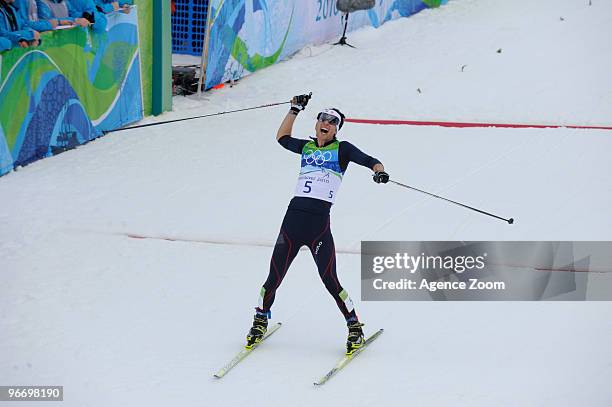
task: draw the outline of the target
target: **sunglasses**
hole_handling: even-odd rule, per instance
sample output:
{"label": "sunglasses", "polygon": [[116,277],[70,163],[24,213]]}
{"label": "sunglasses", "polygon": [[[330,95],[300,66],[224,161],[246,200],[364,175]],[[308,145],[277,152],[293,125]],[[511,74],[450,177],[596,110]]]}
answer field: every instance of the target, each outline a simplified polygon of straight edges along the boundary
{"label": "sunglasses", "polygon": [[318,114],[317,119],[319,121],[323,122],[327,122],[331,124],[336,126],[340,123],[340,119],[337,117],[333,115],[326,113],[322,112]]}

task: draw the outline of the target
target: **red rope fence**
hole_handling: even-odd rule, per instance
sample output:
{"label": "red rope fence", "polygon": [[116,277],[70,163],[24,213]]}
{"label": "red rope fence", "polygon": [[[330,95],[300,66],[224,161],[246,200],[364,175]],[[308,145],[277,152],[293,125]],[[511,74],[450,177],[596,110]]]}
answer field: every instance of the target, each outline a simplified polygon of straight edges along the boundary
{"label": "red rope fence", "polygon": [[345,122],[364,124],[393,125],[431,126],[435,126],[461,128],[482,127],[509,128],[560,128],[581,129],[612,130],[612,127],[600,126],[563,125],[541,124],[520,124],[498,123],[485,123],[463,122],[424,121],[398,120],[366,119],[352,118],[346,118]]}

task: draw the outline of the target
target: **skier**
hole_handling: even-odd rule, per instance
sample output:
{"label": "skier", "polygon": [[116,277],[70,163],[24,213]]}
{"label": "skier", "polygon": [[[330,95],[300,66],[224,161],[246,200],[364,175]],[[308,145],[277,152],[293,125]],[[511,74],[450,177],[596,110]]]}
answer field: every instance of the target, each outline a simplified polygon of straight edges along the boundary
{"label": "skier", "polygon": [[301,155],[301,168],[294,196],[290,202],[279,233],[272,255],[269,274],[260,292],[259,301],[252,327],[247,336],[247,349],[261,341],[267,330],[271,307],[274,301],[276,292],[301,246],[308,245],[317,266],[319,274],[326,288],[335,300],[346,320],[348,329],[347,354],[351,354],[365,343],[362,327],[348,293],[341,287],[336,273],[335,248],[330,227],[329,213],[348,165],[351,161],[374,170],[373,178],[376,183],[387,183],[389,177],[380,161],[365,154],[349,142],[337,140],[336,135],[343,125],[345,116],[336,108],[323,109],[318,115],[315,127],[317,137],[310,140],[297,139],[291,136],[294,122],[298,114],[304,110],[310,99],[310,95],[300,95],[292,98],[290,110],[284,119],[277,133],[277,140],[284,148]]}

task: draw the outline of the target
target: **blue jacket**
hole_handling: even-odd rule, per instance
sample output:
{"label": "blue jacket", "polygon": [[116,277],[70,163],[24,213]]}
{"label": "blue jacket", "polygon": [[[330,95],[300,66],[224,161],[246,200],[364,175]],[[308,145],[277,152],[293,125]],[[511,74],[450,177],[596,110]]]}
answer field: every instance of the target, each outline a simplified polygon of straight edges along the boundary
{"label": "blue jacket", "polygon": [[102,32],[106,31],[107,20],[104,14],[96,10],[95,4],[93,0],[64,0],[68,1],[71,6],[70,9],[70,16],[74,18],[82,17],[84,12],[90,13],[94,16],[95,22],[92,27],[93,31],[98,32]]}
{"label": "blue jacket", "polygon": [[28,27],[25,21],[23,21],[21,15],[13,5],[7,3],[3,0],[0,0],[0,36],[3,37],[8,38],[13,46],[18,44],[22,40],[30,41],[34,40],[34,31]]}
{"label": "blue jacket", "polygon": [[12,48],[12,44],[10,40],[9,39],[4,37],[0,37],[0,52],[7,50]]}
{"label": "blue jacket", "polygon": [[30,0],[15,0],[14,5],[17,10],[21,16],[21,19],[26,22],[27,26],[32,29],[40,32],[53,30],[51,23],[38,17],[38,21],[30,20],[29,16],[30,14],[29,10],[30,6]]}
{"label": "blue jacket", "polygon": [[[95,0],[95,4],[101,8],[104,12],[105,13],[110,13],[114,11],[112,4],[112,3],[117,0]],[[122,6],[126,4],[130,5],[134,4],[132,0],[119,0],[118,2],[120,6]]]}
{"label": "blue jacket", "polygon": [[[39,0],[36,0],[38,9],[38,15],[39,19],[44,20],[60,20],[60,18],[56,17],[51,9],[43,2]],[[61,0],[56,0],[53,2],[59,3],[64,2],[67,7],[69,15],[71,15],[71,5],[69,1]],[[61,19],[62,20],[74,21],[74,18],[69,16]]]}

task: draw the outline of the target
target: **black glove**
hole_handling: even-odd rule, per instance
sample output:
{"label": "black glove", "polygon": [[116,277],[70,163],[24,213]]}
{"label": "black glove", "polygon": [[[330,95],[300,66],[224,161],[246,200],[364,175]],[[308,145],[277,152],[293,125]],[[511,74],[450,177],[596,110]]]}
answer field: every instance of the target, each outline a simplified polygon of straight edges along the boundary
{"label": "black glove", "polygon": [[95,24],[95,17],[93,13],[85,12],[83,12],[82,17],[83,18],[87,20],[92,24]]}
{"label": "black glove", "polygon": [[297,114],[305,109],[305,108],[309,101],[311,97],[311,94],[305,94],[301,95],[298,95],[293,97],[291,101],[291,108],[290,110]]}
{"label": "black glove", "polygon": [[373,178],[374,182],[379,183],[387,183],[389,180],[389,174],[383,171],[377,171],[373,176]]}

